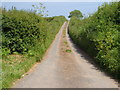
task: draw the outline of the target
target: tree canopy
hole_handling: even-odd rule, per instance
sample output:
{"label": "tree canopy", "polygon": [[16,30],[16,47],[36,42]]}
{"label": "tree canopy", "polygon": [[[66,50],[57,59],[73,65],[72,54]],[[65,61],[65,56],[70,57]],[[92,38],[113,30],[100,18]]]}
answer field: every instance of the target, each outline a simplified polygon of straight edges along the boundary
{"label": "tree canopy", "polygon": [[75,11],[71,11],[69,16],[67,17],[70,18],[74,16],[78,18],[82,18],[83,17],[82,13],[78,10],[73,10]]}

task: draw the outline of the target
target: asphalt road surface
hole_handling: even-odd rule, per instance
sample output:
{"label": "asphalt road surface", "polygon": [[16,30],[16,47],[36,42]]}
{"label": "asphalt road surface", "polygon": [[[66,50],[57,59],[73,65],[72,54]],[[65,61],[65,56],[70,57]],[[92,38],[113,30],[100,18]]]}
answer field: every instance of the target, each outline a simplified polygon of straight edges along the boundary
{"label": "asphalt road surface", "polygon": [[85,53],[81,50],[76,47],[72,42],[67,32],[68,23],[66,21],[61,28],[55,39],[47,51],[42,61],[34,66],[33,67],[24,77],[16,82],[15,83],[13,86],[13,88],[118,88],[117,82],[113,79],[112,79],[103,72],[98,69],[94,64],[93,60]]}

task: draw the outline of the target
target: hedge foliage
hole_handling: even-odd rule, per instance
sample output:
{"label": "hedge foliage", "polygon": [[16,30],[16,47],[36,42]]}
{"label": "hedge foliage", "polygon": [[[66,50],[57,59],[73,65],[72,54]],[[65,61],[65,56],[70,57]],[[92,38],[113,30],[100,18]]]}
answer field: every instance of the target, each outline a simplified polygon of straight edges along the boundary
{"label": "hedge foliage", "polygon": [[42,45],[46,47],[50,46],[47,43],[52,41],[59,30],[64,21],[66,20],[64,16],[58,16],[54,17],[46,18],[41,17],[32,12],[25,11],[21,10],[8,10],[10,11],[3,10],[2,23],[2,39],[3,55],[11,54],[16,53],[20,53],[22,54],[31,52],[31,49],[33,49],[33,47],[41,47]]}
{"label": "hedge foliage", "polygon": [[110,3],[105,3],[101,6],[99,7],[97,12],[96,12],[92,15],[87,18],[85,18],[82,20],[75,18],[76,17],[71,18],[69,28],[69,34],[70,36],[77,45],[82,48],[92,56],[96,58],[95,59],[100,65],[102,67],[111,74],[113,74],[117,79],[119,75],[120,77],[120,2],[114,2]]}
{"label": "hedge foliage", "polygon": [[[56,35],[60,29],[62,25],[66,20],[64,16],[46,17],[48,18],[41,17],[36,14],[33,12],[29,11],[17,10],[15,9],[6,11],[4,8],[2,11],[2,87],[5,88],[10,88],[16,80],[22,77],[22,75],[26,73],[35,63],[40,61],[45,53],[45,52],[52,42]],[[0,87],[1,89],[1,85]]]}

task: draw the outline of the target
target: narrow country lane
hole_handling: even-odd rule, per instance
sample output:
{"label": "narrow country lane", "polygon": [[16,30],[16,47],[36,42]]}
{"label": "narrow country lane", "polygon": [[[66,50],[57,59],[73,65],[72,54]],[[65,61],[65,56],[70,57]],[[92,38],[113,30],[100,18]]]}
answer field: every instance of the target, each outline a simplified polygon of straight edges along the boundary
{"label": "narrow country lane", "polygon": [[43,59],[40,63],[35,65],[23,78],[19,80],[14,84],[13,88],[118,88],[117,83],[116,81],[107,76],[93,65],[92,62],[91,58],[87,55],[81,50],[77,49],[77,47],[71,41],[67,32],[68,23],[66,21],[61,28],[55,39],[47,51]]}

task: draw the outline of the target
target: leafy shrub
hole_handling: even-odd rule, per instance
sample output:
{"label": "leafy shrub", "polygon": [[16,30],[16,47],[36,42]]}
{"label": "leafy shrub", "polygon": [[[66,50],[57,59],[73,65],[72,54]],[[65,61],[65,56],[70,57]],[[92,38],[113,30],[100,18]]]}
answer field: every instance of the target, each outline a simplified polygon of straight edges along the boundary
{"label": "leafy shrub", "polygon": [[81,47],[87,52],[94,57],[95,57],[96,61],[110,73],[114,75],[116,77],[120,76],[120,40],[120,36],[119,38],[120,32],[120,25],[119,27],[120,21],[120,2],[113,2],[109,4],[106,3],[99,7],[97,12],[96,12],[92,15],[87,18],[80,20],[76,18],[75,17],[71,18],[69,28],[69,34],[70,36],[77,45]]}
{"label": "leafy shrub", "polygon": [[57,34],[65,20],[66,20],[64,16],[60,16],[44,18],[39,16],[33,12],[31,12],[20,10],[12,10],[6,11],[4,8],[2,16],[2,86],[3,88],[7,88],[11,86],[14,81],[20,78],[21,78],[22,75],[30,69],[35,62],[39,62],[42,58],[45,52],[54,39],[56,34]]}
{"label": "leafy shrub", "polygon": [[[15,10],[11,10],[7,11],[5,10],[3,11],[2,24],[2,41],[3,49],[4,47],[9,49],[11,54],[14,52],[22,53],[23,54],[24,52],[28,52],[31,48],[36,46],[37,44],[38,43],[45,44],[47,38],[52,38],[52,40],[65,20],[65,17],[61,16],[57,17],[55,17],[47,18],[47,20],[39,16],[34,13],[20,10],[21,11]],[[50,19],[52,18],[52,20]],[[52,37],[49,37],[50,36]]]}

